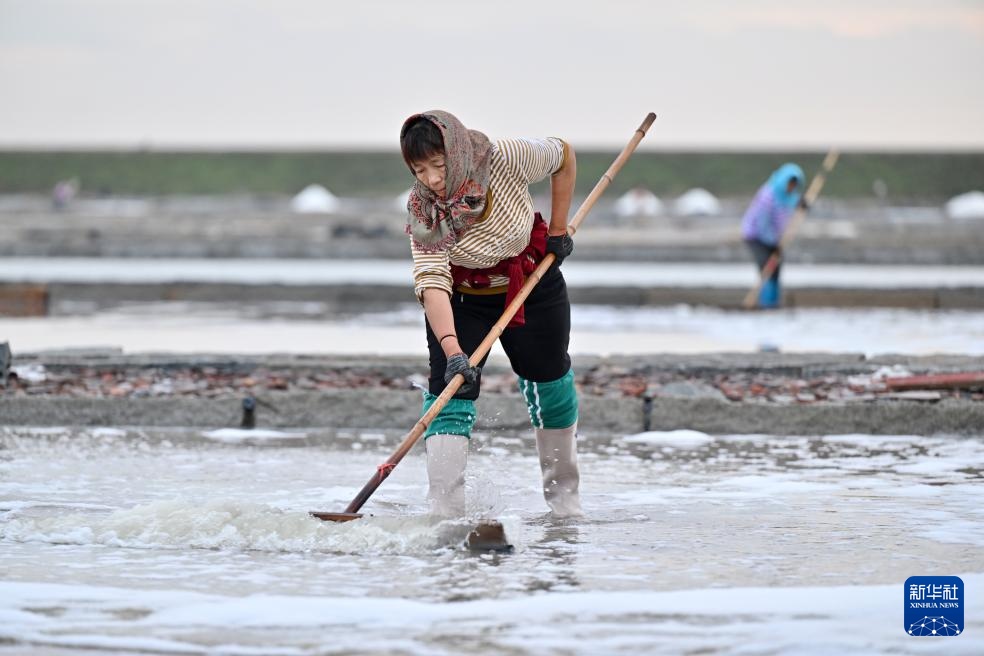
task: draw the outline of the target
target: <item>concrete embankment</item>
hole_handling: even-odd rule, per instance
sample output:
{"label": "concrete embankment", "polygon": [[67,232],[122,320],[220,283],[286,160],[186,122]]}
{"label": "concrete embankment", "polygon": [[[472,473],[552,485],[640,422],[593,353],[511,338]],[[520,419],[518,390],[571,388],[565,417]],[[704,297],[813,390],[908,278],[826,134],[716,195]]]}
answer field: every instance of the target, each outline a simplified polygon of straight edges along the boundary
{"label": "concrete embankment", "polygon": [[[984,432],[984,403],[950,399],[933,405],[920,402],[894,401],[881,403],[829,404],[806,406],[772,406],[740,404],[710,399],[661,398],[650,403],[638,398],[601,399],[589,396],[581,399],[581,432],[627,435],[650,430],[692,429],[713,434],[777,434],[781,435],[862,434],[894,434],[917,435],[950,434],[981,436]],[[213,428],[239,425],[240,398],[234,397],[202,399],[107,399],[39,398],[5,399],[0,402],[0,423],[5,425],[112,426],[184,426]],[[271,394],[267,400],[277,411],[261,410],[259,426],[271,428],[324,427],[410,430],[420,414],[420,394],[416,392],[370,391],[337,391],[317,394]],[[530,428],[520,395],[484,394],[480,402],[476,430],[516,432]]]}
{"label": "concrete embankment", "polygon": [[[385,309],[396,303],[404,303],[413,300],[406,287],[358,284],[342,285],[245,285],[214,283],[100,284],[73,283],[46,284],[0,284],[0,314],[11,316],[31,316],[62,315],[83,308],[88,310],[107,309],[130,303],[180,302],[249,303],[276,302],[316,302],[324,305],[326,311],[368,311]],[[984,310],[984,288],[970,287],[928,289],[912,288],[885,289],[863,288],[808,287],[785,289],[783,298],[784,308],[893,308],[931,310]],[[660,286],[646,288],[626,286],[622,287],[583,287],[569,289],[572,303],[639,307],[648,306],[690,305],[735,309],[740,308],[746,291],[735,288],[698,287],[691,288]]]}
{"label": "concrete embankment", "polygon": [[[718,355],[581,358],[578,363],[582,431],[591,434],[625,434],[651,430],[693,429],[715,434],[751,433],[805,435],[853,433],[984,436],[984,389],[910,394],[897,394],[883,385],[886,373],[930,373],[984,370],[984,358],[955,356],[918,358],[897,356],[868,359],[856,354],[722,354]],[[258,428],[318,427],[410,430],[420,413],[421,392],[413,387],[425,382],[424,364],[414,359],[275,356],[193,356],[94,354],[24,354],[15,359],[15,373],[0,397],[0,425],[170,426],[215,427],[239,426],[244,416],[243,399],[250,396],[258,401],[253,417]],[[483,377],[483,393],[478,405],[477,430],[519,432],[530,426],[526,410],[508,370],[491,364]]]}

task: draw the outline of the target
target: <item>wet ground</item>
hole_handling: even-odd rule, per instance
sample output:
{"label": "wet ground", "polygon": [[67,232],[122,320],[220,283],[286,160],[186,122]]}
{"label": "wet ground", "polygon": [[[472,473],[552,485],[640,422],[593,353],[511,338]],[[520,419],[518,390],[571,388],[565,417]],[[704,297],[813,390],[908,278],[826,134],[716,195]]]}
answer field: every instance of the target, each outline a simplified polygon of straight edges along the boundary
{"label": "wet ground", "polygon": [[[293,285],[384,285],[402,288],[412,298],[412,265],[408,259],[303,259],[161,258],[11,257],[0,259],[0,282],[56,283],[60,282],[145,284],[186,282],[206,284]],[[750,257],[737,263],[703,262],[670,262],[649,258],[638,261],[580,261],[573,259],[564,267],[565,277],[572,288],[595,286],[608,288],[673,286],[682,287],[714,287],[746,289],[756,282],[755,270]],[[945,266],[920,265],[818,264],[800,263],[785,266],[784,282],[791,287],[873,288],[877,289],[979,287],[984,286],[984,266],[971,265]]]}
{"label": "wet ground", "polygon": [[[417,355],[425,362],[427,354],[423,331],[423,312],[413,301],[388,305],[386,310],[370,311],[336,308],[320,303],[141,303],[111,310],[37,318],[0,317],[0,334],[16,354],[36,351],[116,346],[127,352],[181,353]],[[739,312],[699,306],[641,307],[574,304],[572,308],[571,355],[754,352],[763,351],[883,354],[887,353],[984,355],[984,312],[968,310],[842,309],[803,308],[761,312]],[[505,358],[497,344],[490,357]]]}
{"label": "wet ground", "polygon": [[[435,523],[425,515],[423,458],[419,448],[408,456],[365,507],[374,517],[339,526],[309,518],[308,510],[341,510],[395,445],[396,433],[363,432],[22,428],[0,428],[0,654],[68,653],[81,649],[166,653],[292,654],[613,653],[933,653],[974,654],[984,652],[984,484],[984,434],[969,438],[886,436],[711,436],[691,431],[626,435],[587,433],[581,437],[585,520],[551,520],[539,495],[536,460],[527,434],[506,432],[475,435],[468,482],[471,518],[499,517],[516,549],[509,555],[472,555],[460,545],[471,521]],[[958,574],[968,590],[965,635],[943,644],[906,635],[902,623],[902,586],[909,575]]]}

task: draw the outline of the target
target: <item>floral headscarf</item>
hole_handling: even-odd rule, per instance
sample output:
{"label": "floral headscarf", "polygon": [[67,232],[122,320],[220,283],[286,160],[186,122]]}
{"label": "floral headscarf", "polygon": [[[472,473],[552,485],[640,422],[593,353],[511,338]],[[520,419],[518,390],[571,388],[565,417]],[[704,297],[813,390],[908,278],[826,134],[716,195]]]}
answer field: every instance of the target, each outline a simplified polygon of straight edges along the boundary
{"label": "floral headscarf", "polygon": [[401,130],[401,140],[410,124],[421,118],[428,120],[438,128],[444,140],[446,172],[446,198],[441,199],[418,179],[412,189],[407,203],[408,215],[406,231],[410,236],[415,248],[430,253],[443,251],[451,247],[482,215],[485,209],[490,175],[491,155],[491,144],[486,135],[478,131],[466,129],[456,117],[446,111],[434,110],[408,117]]}

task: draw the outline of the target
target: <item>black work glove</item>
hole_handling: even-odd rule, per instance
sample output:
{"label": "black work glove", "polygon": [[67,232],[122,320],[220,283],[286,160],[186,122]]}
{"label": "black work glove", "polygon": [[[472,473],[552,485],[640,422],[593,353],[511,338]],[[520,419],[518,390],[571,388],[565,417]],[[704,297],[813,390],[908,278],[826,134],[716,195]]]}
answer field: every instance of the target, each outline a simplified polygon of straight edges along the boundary
{"label": "black work glove", "polygon": [[562,235],[552,236],[548,236],[546,242],[546,252],[555,254],[556,260],[556,265],[559,266],[567,256],[571,255],[574,249],[574,244],[572,238],[566,233]]}
{"label": "black work glove", "polygon": [[809,204],[806,200],[806,199],[801,197],[798,204],[799,208],[805,210],[809,210]]}
{"label": "black work glove", "polygon": [[473,391],[477,385],[478,378],[481,371],[481,367],[472,367],[467,356],[463,353],[456,353],[447,358],[447,364],[444,379],[445,383],[449,384],[456,374],[462,374],[464,381],[457,393],[460,394],[467,394]]}

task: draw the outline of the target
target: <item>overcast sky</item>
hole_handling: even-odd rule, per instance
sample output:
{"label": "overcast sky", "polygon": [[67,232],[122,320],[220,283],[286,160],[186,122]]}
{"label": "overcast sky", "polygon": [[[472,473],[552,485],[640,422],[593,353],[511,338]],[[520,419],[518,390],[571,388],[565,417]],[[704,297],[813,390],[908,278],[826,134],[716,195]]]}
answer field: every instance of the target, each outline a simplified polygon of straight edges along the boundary
{"label": "overcast sky", "polygon": [[406,115],[430,108],[445,108],[492,137],[558,135],[580,146],[620,147],[650,109],[660,115],[646,148],[777,148],[984,149],[984,2],[953,0],[729,0],[580,2],[576,0],[346,0],[0,0],[0,146],[231,147],[337,148],[359,146],[395,148],[399,127]]}

